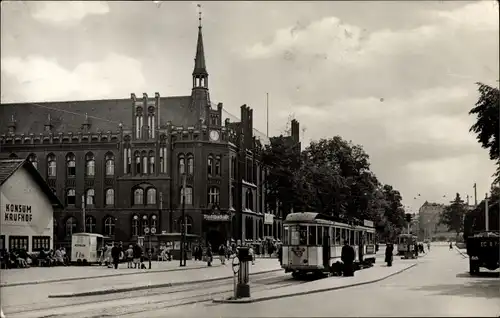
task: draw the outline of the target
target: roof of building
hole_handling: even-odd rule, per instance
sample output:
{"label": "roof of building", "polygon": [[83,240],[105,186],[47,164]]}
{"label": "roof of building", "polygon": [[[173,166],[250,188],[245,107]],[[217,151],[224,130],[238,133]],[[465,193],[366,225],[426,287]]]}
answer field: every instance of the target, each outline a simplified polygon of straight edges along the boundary
{"label": "roof of building", "polygon": [[[116,131],[121,122],[124,130],[130,130],[134,113],[133,102],[130,98],[128,99],[86,100],[76,101],[42,102],[2,104],[0,108],[0,133],[6,133],[13,117],[15,119],[17,132],[21,132],[26,134],[44,132],[44,126],[50,118],[53,132],[76,132],[81,130],[87,114],[90,125],[89,132],[97,132]],[[175,125],[193,126],[199,121],[194,108],[190,107],[191,101],[191,96],[175,96],[173,97],[160,97],[160,125],[165,127],[168,121]]]}
{"label": "roof of building", "polygon": [[9,177],[13,175],[16,171],[22,167],[25,168],[39,186],[41,190],[45,193],[52,205],[58,207],[64,207],[60,201],[50,188],[38,171],[30,162],[24,159],[2,159],[0,162],[0,185],[3,185]]}
{"label": "roof of building", "polygon": [[208,75],[206,68],[203,40],[202,29],[201,24],[199,27],[198,33],[197,46],[195,60],[195,64],[193,72],[193,75]]}

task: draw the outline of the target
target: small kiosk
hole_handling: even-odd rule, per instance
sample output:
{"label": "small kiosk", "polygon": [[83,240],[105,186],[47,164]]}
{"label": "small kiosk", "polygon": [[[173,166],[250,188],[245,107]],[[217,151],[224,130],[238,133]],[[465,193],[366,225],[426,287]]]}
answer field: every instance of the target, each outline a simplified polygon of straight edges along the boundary
{"label": "small kiosk", "polygon": [[[156,234],[160,246],[165,246],[170,249],[171,254],[173,260],[180,260],[181,247],[182,235],[181,233],[162,233],[160,234]],[[199,241],[199,236],[192,234],[186,234],[185,239],[187,258],[188,260],[192,259],[193,245]]]}

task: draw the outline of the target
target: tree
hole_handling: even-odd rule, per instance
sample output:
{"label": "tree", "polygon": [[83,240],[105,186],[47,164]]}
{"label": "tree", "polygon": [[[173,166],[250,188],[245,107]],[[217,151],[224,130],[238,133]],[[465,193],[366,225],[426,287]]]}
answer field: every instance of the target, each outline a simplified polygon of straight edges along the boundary
{"label": "tree", "polygon": [[441,224],[446,225],[449,231],[455,231],[458,237],[459,233],[463,231],[464,226],[463,225],[464,218],[466,214],[467,210],[463,200],[461,198],[459,193],[457,193],[454,201],[450,201],[450,205],[446,206],[441,214],[440,214],[438,223]]}
{"label": "tree", "polygon": [[[469,236],[473,235],[474,233],[481,232],[485,230],[485,200],[482,200],[475,209],[466,213],[464,220],[464,241]],[[500,211],[500,186],[494,185],[491,190],[488,207],[489,207],[489,231],[499,231],[500,223],[499,217]]]}
{"label": "tree", "polygon": [[478,142],[480,143],[482,147],[489,150],[490,159],[497,161],[497,169],[494,175],[495,179],[494,183],[499,184],[500,182],[500,148],[499,144],[500,136],[500,121],[499,117],[500,109],[500,89],[478,82],[478,89],[480,96],[474,107],[470,110],[469,115],[477,115],[477,122],[470,128],[470,131],[476,133]]}

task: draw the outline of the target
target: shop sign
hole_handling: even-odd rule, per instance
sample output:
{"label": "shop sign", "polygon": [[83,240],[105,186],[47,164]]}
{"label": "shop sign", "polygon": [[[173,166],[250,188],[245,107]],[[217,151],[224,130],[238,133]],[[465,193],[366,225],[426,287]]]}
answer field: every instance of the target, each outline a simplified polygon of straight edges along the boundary
{"label": "shop sign", "polygon": [[4,208],[3,219],[5,222],[24,223],[31,223],[33,217],[32,214],[32,208],[30,205],[18,204],[5,204]]}
{"label": "shop sign", "polygon": [[268,225],[271,224],[271,226],[274,222],[274,215],[272,214],[267,213],[265,214],[264,215],[264,224]]}
{"label": "shop sign", "polygon": [[220,214],[205,214],[204,216],[204,220],[209,221],[229,221],[229,215],[225,214],[226,215]]}
{"label": "shop sign", "polygon": [[374,227],[374,222],[369,220],[364,220],[364,226],[367,227]]}

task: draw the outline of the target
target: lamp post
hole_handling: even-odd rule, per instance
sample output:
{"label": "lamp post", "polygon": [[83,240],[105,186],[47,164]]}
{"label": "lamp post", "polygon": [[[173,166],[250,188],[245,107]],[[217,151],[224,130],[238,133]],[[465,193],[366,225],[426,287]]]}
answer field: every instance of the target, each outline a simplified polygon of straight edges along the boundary
{"label": "lamp post", "polygon": [[184,173],[182,176],[183,180],[182,189],[182,212],[181,233],[181,237],[180,258],[180,267],[185,267],[186,265],[185,251],[186,231],[186,226],[185,207],[185,203],[186,193],[185,195],[186,187],[186,176]]}

